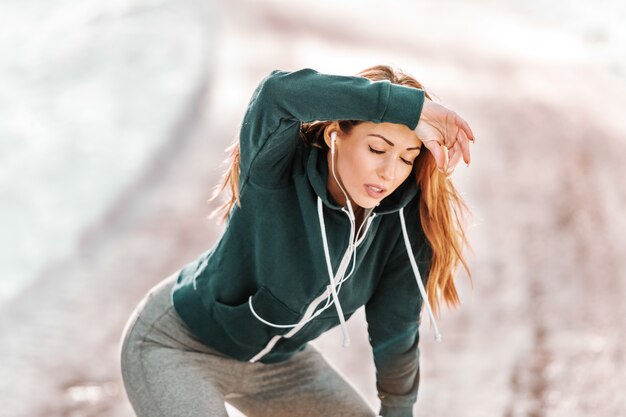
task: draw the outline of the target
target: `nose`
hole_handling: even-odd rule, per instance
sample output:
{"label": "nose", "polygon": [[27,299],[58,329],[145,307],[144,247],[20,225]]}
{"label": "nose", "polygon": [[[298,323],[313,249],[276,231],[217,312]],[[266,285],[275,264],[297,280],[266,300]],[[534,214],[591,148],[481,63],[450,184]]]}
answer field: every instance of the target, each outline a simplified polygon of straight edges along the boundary
{"label": "nose", "polygon": [[393,182],[395,178],[396,172],[395,173],[396,166],[391,159],[386,157],[384,161],[379,168],[379,177],[387,182]]}

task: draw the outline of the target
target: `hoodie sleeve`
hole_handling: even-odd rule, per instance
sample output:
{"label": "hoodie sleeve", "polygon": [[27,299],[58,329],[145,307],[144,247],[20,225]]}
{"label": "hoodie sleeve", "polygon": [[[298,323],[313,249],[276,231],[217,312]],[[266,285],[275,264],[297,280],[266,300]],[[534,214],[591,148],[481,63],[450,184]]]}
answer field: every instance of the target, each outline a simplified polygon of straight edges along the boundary
{"label": "hoodie sleeve", "polygon": [[255,90],[246,111],[239,134],[240,146],[240,176],[242,189],[249,180],[256,184],[277,187],[288,181],[287,174],[296,148],[301,122],[320,120],[358,120],[404,124],[414,130],[420,117],[424,96],[423,90],[396,85],[386,81],[373,82],[363,77],[327,75],[308,68],[294,72],[274,71],[265,78]]}
{"label": "hoodie sleeve", "polygon": [[[419,333],[420,315],[422,300],[409,260],[401,232],[388,262],[383,271],[383,275],[373,296],[366,305],[366,315],[370,343],[372,347],[376,373],[377,389],[381,404],[380,415],[384,417],[412,417],[412,406],[416,401],[420,378],[419,355]],[[426,286],[430,262],[430,250],[421,228],[418,215],[414,211],[413,215],[405,213],[408,231],[419,229],[420,233],[412,234],[411,244],[422,280]]]}

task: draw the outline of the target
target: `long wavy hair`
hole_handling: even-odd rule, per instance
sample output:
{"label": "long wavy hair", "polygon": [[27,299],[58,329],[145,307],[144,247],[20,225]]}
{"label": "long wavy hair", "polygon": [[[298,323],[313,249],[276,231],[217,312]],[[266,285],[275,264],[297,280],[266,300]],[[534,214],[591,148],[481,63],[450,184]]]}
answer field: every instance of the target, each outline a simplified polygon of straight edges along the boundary
{"label": "long wavy hair", "polygon": [[[439,313],[442,300],[449,307],[455,307],[461,304],[453,278],[460,264],[471,280],[472,276],[468,263],[464,256],[464,250],[469,244],[465,230],[467,215],[469,211],[466,204],[450,179],[438,170],[434,159],[429,152],[420,152],[414,165],[413,175],[422,194],[419,203],[420,222],[432,251],[427,287],[429,301],[435,313]],[[214,200],[227,188],[230,192],[230,198],[218,208],[211,213],[211,218],[222,213],[221,220],[226,220],[235,203],[240,205],[239,194],[239,141],[237,136],[233,143],[227,150],[229,154],[228,161],[229,165],[223,176],[222,183],[217,186],[210,200]],[[430,95],[416,79],[400,70],[384,65],[378,65],[366,69],[355,75],[375,81],[387,80],[391,83],[425,90],[425,99],[432,100]],[[328,147],[323,139],[325,130],[334,121],[316,121],[301,124],[300,137],[309,145],[327,149]],[[359,121],[342,120],[338,121],[341,131],[348,133]]]}

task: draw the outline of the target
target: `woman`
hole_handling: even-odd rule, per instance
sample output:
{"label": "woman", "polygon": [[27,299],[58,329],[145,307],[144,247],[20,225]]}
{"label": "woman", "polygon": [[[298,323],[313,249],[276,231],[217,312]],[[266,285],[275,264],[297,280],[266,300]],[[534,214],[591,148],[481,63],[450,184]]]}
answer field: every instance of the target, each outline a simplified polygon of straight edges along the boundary
{"label": "woman", "polygon": [[475,138],[466,122],[453,112],[433,102],[415,79],[385,66],[376,66],[353,77],[326,75],[309,69],[293,72],[273,71],[255,90],[244,118],[222,189],[229,187],[233,196],[225,206],[226,228],[214,247],[152,289],[127,323],[122,348],[122,371],[128,397],[139,417],[226,416],[225,400],[249,416],[375,416],[375,412],[308,342],[337,325],[342,327],[344,347],[351,343],[344,322],[362,305],[365,309],[381,406],[379,414],[386,417],[411,417],[419,382],[418,324],[424,304],[438,339],[439,335],[432,310],[438,311],[440,299],[453,306],[459,302],[452,277],[459,263],[468,269],[462,254],[466,240],[460,220],[464,206],[448,177],[461,158],[470,163],[469,142]]}

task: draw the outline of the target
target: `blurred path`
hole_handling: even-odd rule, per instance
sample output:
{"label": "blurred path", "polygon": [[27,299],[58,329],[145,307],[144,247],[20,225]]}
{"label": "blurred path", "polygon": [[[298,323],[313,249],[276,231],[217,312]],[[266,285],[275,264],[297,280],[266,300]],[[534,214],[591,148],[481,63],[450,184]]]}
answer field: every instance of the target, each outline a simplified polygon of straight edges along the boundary
{"label": "blurred path", "polygon": [[[345,6],[344,13],[326,14],[324,2],[307,5],[307,10],[240,1],[223,5],[211,88],[199,84],[183,123],[188,140],[173,139],[167,158],[157,159],[151,171],[106,218],[89,233],[80,253],[58,265],[2,313],[23,325],[16,331],[8,320],[0,321],[0,331],[8,336],[9,375],[21,375],[13,396],[16,407],[37,387],[38,401],[12,416],[132,416],[120,390],[116,356],[121,326],[139,298],[150,286],[210,246],[219,230],[203,218],[210,209],[204,202],[217,178],[223,147],[233,135],[253,87],[270,69],[309,66],[325,71],[350,73],[377,62],[396,62],[421,79],[444,101],[469,119],[478,137],[471,169],[460,167],[455,176],[474,213],[472,234],[475,289],[471,290],[463,276],[459,279],[464,304],[459,312],[445,312],[440,324],[444,340],[436,345],[426,322],[422,327],[422,387],[415,415],[438,416],[621,416],[626,408],[619,386],[626,384],[624,325],[626,225],[621,209],[626,201],[626,191],[617,180],[625,177],[626,139],[618,116],[626,104],[626,89],[604,63],[587,59],[593,49],[526,17],[522,19],[499,10],[478,10],[459,5],[461,19],[446,15],[446,5],[409,7],[402,14],[373,5],[367,12]],[[315,342],[375,406],[373,374],[362,317],[349,321],[355,346],[342,350],[334,331]],[[413,16],[427,16],[416,29]],[[558,49],[567,39],[569,50]]]}
{"label": "blurred path", "polygon": [[43,265],[56,259],[71,257],[85,228],[99,220],[108,207],[115,205],[120,191],[146,170],[151,157],[163,147],[189,98],[205,77],[213,46],[210,4],[203,0],[149,0],[96,1],[64,0],[52,3],[42,0],[4,0],[0,5],[0,201],[0,306],[33,279]]}
{"label": "blurred path", "polygon": [[14,300],[3,308],[0,329],[3,335],[0,353],[3,357],[0,378],[3,397],[1,415],[9,417],[29,416],[106,415],[131,415],[129,407],[122,399],[118,377],[118,343],[123,324],[142,295],[169,271],[173,271],[205,248],[207,240],[214,240],[216,231],[205,219],[208,209],[204,191],[210,190],[220,155],[207,150],[205,106],[207,84],[197,85],[196,96],[191,97],[186,112],[168,147],[155,157],[153,164],[99,223],[85,233],[78,252],[73,257],[48,266],[46,272]]}

